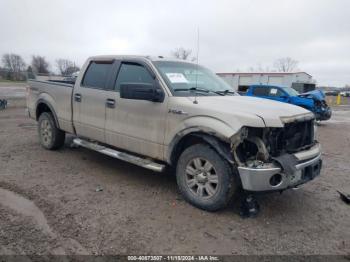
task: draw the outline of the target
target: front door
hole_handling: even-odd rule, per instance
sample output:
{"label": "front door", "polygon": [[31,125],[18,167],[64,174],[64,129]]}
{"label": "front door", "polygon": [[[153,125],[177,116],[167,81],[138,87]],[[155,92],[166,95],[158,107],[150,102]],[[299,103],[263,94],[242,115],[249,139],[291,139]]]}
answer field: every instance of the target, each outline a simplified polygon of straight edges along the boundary
{"label": "front door", "polygon": [[121,84],[134,83],[142,83],[153,84],[157,81],[151,73],[149,68],[144,65],[139,63],[123,61],[120,66],[119,72],[115,84],[115,91],[114,96],[109,98],[116,100],[115,108],[106,108],[106,143],[125,150],[158,159],[163,159],[163,146],[164,140],[167,110],[167,95],[162,103],[142,100],[126,99],[120,98],[119,92]]}
{"label": "front door", "polygon": [[270,87],[269,90],[269,97],[274,100],[282,102],[288,102],[289,100],[287,94],[280,89],[281,88],[274,87]]}

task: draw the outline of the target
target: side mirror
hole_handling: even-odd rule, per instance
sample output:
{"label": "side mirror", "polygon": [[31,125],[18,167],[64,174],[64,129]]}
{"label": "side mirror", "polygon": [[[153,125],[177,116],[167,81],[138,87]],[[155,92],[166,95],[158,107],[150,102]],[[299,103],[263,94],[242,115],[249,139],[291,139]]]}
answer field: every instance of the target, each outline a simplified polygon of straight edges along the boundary
{"label": "side mirror", "polygon": [[290,99],[287,97],[289,96],[283,95],[279,97],[286,100]]}
{"label": "side mirror", "polygon": [[163,102],[165,96],[163,91],[159,88],[152,84],[142,83],[127,83],[125,84],[121,84],[120,87],[120,97],[125,99],[144,100],[155,102]]}

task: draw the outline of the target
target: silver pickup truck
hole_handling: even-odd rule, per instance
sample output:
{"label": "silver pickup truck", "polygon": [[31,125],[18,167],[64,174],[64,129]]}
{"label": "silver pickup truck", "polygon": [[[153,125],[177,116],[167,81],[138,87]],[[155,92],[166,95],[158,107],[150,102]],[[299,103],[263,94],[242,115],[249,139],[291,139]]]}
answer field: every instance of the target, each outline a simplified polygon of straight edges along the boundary
{"label": "silver pickup truck", "polygon": [[168,166],[175,167],[178,187],[186,200],[197,207],[211,211],[217,210],[226,206],[236,192],[255,192],[282,191],[289,188],[294,188],[319,176],[322,163],[320,145],[315,139],[314,117],[312,113],[300,107],[283,103],[251,97],[239,96],[222,80],[209,70],[197,64],[160,57],[126,56],[96,56],[88,59],[74,83],[29,80],[27,103],[29,116],[38,121],[38,130],[40,142],[44,148],[51,150],[57,149],[63,146],[66,132],[75,135],[74,143],[116,158],[159,172]]}

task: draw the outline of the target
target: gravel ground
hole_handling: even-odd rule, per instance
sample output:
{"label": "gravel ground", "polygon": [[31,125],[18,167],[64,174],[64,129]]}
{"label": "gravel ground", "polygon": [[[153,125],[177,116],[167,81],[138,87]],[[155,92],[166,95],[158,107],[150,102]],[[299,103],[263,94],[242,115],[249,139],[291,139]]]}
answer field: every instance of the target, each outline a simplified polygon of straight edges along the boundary
{"label": "gravel ground", "polygon": [[27,83],[23,82],[23,83],[0,82],[0,99],[7,98],[25,98],[26,90]]}
{"label": "gravel ground", "polygon": [[71,139],[66,139],[66,146],[62,149],[54,152],[45,150],[39,145],[36,130],[36,123],[24,116],[24,108],[9,108],[0,112],[0,254],[46,255],[51,254],[250,254],[350,254],[350,207],[340,200],[336,190],[340,190],[350,193],[350,107],[343,106],[336,110],[332,119],[319,125],[319,138],[324,150],[324,168],[320,177],[296,191],[292,190],[279,194],[259,196],[261,211],[257,218],[249,219],[242,219],[233,205],[221,212],[211,213],[199,210],[186,203],[179,194],[174,177],[167,173],[158,174],[82,148],[70,148]]}

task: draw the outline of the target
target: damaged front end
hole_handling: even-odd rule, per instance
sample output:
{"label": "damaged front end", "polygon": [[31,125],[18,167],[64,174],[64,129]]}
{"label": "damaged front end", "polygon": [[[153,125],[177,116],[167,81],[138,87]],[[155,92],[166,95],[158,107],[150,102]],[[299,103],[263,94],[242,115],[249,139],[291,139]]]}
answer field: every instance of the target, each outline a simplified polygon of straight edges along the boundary
{"label": "damaged front end", "polygon": [[331,118],[332,112],[331,108],[327,105],[327,103],[325,99],[325,95],[320,90],[316,90],[298,95],[298,98],[305,99],[310,99],[314,102],[312,108],[307,108],[312,111],[315,115],[316,120],[327,120]]}
{"label": "damaged front end", "polygon": [[331,108],[328,106],[325,100],[319,101],[320,100],[316,100],[314,101],[315,107],[314,111],[316,119],[316,120],[325,121],[323,120],[328,120],[331,118],[332,112]]}
{"label": "damaged front end", "polygon": [[319,175],[322,163],[321,158],[321,149],[320,145],[315,139],[314,119],[282,119],[284,123],[284,127],[280,128],[260,128],[244,127],[236,134],[231,139],[231,148],[234,160],[237,164],[243,188],[248,191],[280,191],[289,188],[296,187],[311,180]]}

